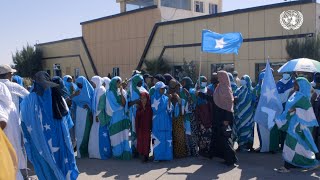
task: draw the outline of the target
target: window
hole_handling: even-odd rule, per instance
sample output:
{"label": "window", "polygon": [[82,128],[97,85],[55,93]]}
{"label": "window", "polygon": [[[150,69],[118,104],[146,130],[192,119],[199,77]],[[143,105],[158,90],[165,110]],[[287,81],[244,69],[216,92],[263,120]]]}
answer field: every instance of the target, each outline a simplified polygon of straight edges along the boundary
{"label": "window", "polygon": [[119,67],[114,67],[113,70],[112,76],[115,77],[116,76],[120,76],[120,71]]}
{"label": "window", "polygon": [[[281,75],[277,70],[284,64],[286,63],[284,62],[280,62],[278,63],[270,63],[271,68],[274,70],[273,73],[274,78],[276,82],[281,79]],[[255,66],[255,79],[257,82],[259,74],[265,69],[265,65],[267,64],[264,63],[256,63]]]}
{"label": "window", "polygon": [[178,9],[191,10],[191,0],[161,0],[161,6],[168,7],[176,8]]}
{"label": "window", "polygon": [[53,72],[54,74],[52,75],[57,76],[61,77],[62,76],[61,69],[61,68],[60,64],[53,64]]}
{"label": "window", "polygon": [[218,13],[218,8],[217,4],[211,4],[210,2],[209,7],[209,14],[214,14]]}
{"label": "window", "polygon": [[75,68],[74,71],[75,78],[78,78],[80,75],[80,69],[79,68]]}
{"label": "window", "polygon": [[234,70],[234,64],[232,63],[219,63],[217,64],[211,64],[211,74],[219,71],[222,70],[232,73]]}
{"label": "window", "polygon": [[46,70],[46,71],[49,75],[50,77],[51,75],[51,71],[50,70]]}
{"label": "window", "polygon": [[205,13],[204,12],[204,3],[200,1],[195,1],[195,12]]}

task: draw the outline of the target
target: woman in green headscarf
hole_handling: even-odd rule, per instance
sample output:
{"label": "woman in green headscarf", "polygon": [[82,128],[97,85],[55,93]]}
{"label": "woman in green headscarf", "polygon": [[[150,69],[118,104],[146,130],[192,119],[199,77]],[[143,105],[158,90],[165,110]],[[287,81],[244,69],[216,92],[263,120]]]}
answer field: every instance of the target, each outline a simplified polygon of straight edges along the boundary
{"label": "woman in green headscarf", "polygon": [[111,118],[110,121],[109,132],[112,149],[113,156],[119,159],[130,160],[132,155],[131,148],[129,143],[130,121],[125,112],[125,109],[127,105],[126,97],[125,92],[122,88],[121,83],[121,78],[117,76],[112,78],[109,86],[109,91],[107,91],[107,99],[106,103],[107,113]]}

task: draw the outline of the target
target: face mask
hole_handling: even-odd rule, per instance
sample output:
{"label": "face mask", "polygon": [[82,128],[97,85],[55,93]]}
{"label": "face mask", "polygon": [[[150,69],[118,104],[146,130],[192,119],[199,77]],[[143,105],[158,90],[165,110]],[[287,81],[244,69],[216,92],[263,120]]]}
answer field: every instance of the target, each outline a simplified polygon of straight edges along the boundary
{"label": "face mask", "polygon": [[248,83],[244,80],[241,80],[240,82],[242,86],[246,86],[247,84]]}
{"label": "face mask", "polygon": [[311,86],[314,87],[316,87],[316,83],[315,82],[311,82]]}
{"label": "face mask", "polygon": [[283,74],[282,76],[284,80],[288,80],[290,78],[290,74],[285,74],[287,73]]}
{"label": "face mask", "polygon": [[208,82],[201,82],[201,87],[206,87],[207,83]]}

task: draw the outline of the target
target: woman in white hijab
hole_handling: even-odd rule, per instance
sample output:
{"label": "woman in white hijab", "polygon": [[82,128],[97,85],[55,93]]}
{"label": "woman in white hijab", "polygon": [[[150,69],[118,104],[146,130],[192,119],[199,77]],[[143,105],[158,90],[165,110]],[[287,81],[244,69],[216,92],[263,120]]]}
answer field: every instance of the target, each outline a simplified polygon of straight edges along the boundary
{"label": "woman in white hijab", "polygon": [[92,105],[93,123],[90,133],[89,144],[88,148],[89,152],[89,157],[91,158],[102,159],[107,159],[111,157],[111,148],[109,134],[108,130],[108,126],[110,119],[111,118],[107,116],[106,111],[106,90],[104,86],[103,85],[104,83],[102,78],[98,76],[93,76],[91,80],[92,84],[94,88],[94,93]]}
{"label": "woman in white hijab", "polygon": [[108,77],[103,77],[104,86],[107,92],[109,89],[109,85],[111,81]]}
{"label": "woman in white hijab", "polygon": [[[0,82],[0,126],[4,131],[10,142],[13,146],[16,152],[18,159],[18,165],[19,169],[26,169],[26,160],[24,154],[22,150],[23,149],[21,145],[21,136],[22,134],[20,126],[21,122],[16,108],[14,103],[13,103],[11,94],[6,85]],[[17,171],[17,175],[16,179],[18,180],[23,179],[23,177],[20,171]]]}

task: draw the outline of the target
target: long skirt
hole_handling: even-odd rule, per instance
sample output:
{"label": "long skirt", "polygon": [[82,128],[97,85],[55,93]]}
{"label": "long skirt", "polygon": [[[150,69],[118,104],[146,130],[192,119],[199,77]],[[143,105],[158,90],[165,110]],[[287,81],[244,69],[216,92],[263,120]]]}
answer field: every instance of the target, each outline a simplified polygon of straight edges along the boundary
{"label": "long skirt", "polygon": [[172,160],[173,158],[172,139],[172,132],[170,131],[160,131],[153,130],[152,135],[153,152],[154,156],[154,160],[158,161],[165,160]]}
{"label": "long skirt", "polygon": [[107,126],[100,126],[100,122],[96,122],[95,119],[91,128],[89,142],[89,148],[88,146],[89,154],[89,158],[103,159],[104,160],[110,158],[112,155],[111,147],[110,142],[109,134]]}
{"label": "long skirt", "polygon": [[191,156],[199,156],[199,148],[198,144],[199,140],[199,125],[196,120],[195,112],[194,111],[190,117],[191,132],[191,136],[189,140],[190,140],[189,143],[190,143],[189,148],[190,146],[190,152]]}
{"label": "long skirt", "polygon": [[76,126],[75,126],[77,145],[77,158],[89,157],[88,156],[88,145],[91,127],[92,125],[92,116],[90,111],[81,107],[77,107],[76,114]]}
{"label": "long skirt", "polygon": [[173,147],[174,157],[179,158],[186,157],[187,155],[187,149],[185,133],[184,123],[183,116],[179,116],[178,118],[173,118],[172,122],[173,124]]}

